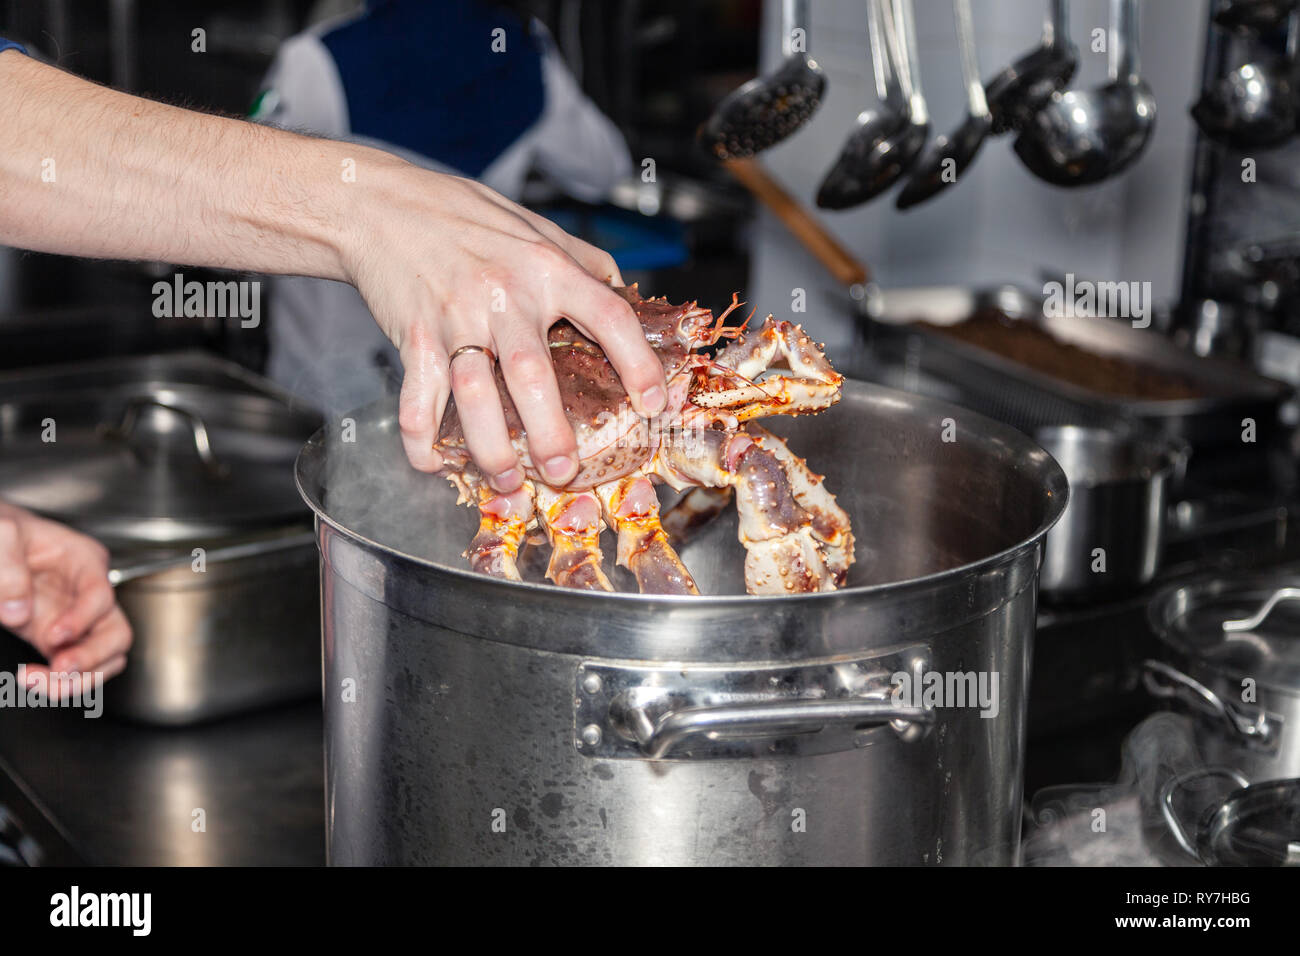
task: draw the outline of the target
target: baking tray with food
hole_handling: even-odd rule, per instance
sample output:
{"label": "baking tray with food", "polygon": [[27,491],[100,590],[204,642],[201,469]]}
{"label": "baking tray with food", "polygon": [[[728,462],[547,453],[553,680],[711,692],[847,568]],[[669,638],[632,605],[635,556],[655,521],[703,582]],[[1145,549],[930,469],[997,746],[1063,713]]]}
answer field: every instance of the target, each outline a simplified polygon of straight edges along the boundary
{"label": "baking tray with food", "polygon": [[993,376],[1018,404],[1030,406],[1061,403],[1086,413],[1133,419],[1202,447],[1242,443],[1243,419],[1254,420],[1256,445],[1265,446],[1281,435],[1280,409],[1295,394],[1291,386],[1260,376],[1245,366],[1184,351],[1157,332],[1101,316],[1064,317],[1045,314],[1042,297],[1012,286],[983,289],[940,287],[879,291],[863,299],[864,334],[870,349],[961,387],[979,389]]}

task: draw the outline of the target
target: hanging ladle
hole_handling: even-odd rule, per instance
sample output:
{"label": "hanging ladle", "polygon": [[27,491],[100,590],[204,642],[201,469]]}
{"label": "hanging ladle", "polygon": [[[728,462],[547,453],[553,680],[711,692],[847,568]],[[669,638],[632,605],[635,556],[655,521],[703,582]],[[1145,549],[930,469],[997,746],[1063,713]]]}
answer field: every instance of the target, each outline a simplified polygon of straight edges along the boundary
{"label": "hanging ladle", "polygon": [[1300,0],[1226,0],[1220,4],[1213,17],[1215,23],[1225,28],[1242,32],[1261,33],[1274,29],[1296,10]]}
{"label": "hanging ladle", "polygon": [[1046,103],[1053,93],[1064,88],[1074,76],[1078,62],[1077,50],[1068,38],[1068,0],[1051,0],[1049,14],[1044,24],[1041,44],[995,76],[985,87],[985,96],[992,119],[992,130],[996,135],[1018,130]]}
{"label": "hanging ladle", "polygon": [[1145,149],[1155,125],[1156,103],[1148,85],[1139,76],[1137,0],[1111,0],[1110,81],[1100,89],[1059,91],[1031,118],[1015,141],[1014,148],[1024,165],[1042,180],[1060,186],[1076,186],[1097,183],[1128,168]]}
{"label": "hanging ladle", "polygon": [[1300,31],[1300,13],[1292,13],[1289,20],[1285,56],[1261,56],[1230,71],[1210,86],[1191,109],[1191,114],[1202,131],[1215,141],[1239,148],[1269,148],[1278,146],[1290,139],[1295,132],[1299,114],[1295,75],[1297,42]]}
{"label": "hanging ladle", "polygon": [[956,181],[957,177],[970,165],[991,130],[992,121],[979,73],[970,0],[952,0],[964,80],[968,95],[967,116],[953,134],[938,137],[918,162],[916,168],[896,199],[896,208],[907,209],[932,197]]}
{"label": "hanging ladle", "polygon": [[917,57],[914,24],[911,18],[911,0],[868,0],[872,41],[872,58],[882,102],[880,110],[860,114],[857,129],[849,136],[836,161],[821,183],[816,199],[818,207],[837,210],[859,205],[886,191],[908,170],[923,147],[929,131],[928,113],[915,67]]}
{"label": "hanging ladle", "polygon": [[699,140],[717,159],[747,158],[780,142],[804,125],[820,105],[826,86],[825,73],[805,50],[797,47],[795,38],[806,38],[808,25],[808,0],[783,0],[782,14],[784,62],[774,74],[755,78],[728,95],[700,129]]}

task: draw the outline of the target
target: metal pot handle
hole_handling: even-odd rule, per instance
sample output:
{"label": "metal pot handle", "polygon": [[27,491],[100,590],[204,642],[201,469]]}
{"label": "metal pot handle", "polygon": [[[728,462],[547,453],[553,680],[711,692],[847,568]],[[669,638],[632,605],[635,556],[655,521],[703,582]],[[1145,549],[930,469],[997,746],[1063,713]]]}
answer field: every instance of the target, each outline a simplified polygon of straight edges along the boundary
{"label": "metal pot handle", "polygon": [[201,417],[188,409],[150,397],[134,397],[128,403],[120,423],[115,426],[103,426],[104,433],[127,441],[131,440],[142,409],[148,407],[164,409],[185,419],[190,428],[196,452],[203,466],[215,476],[223,478],[230,474],[229,466],[220,461],[213,450],[206,425]]}
{"label": "metal pot handle", "polygon": [[1300,600],[1300,588],[1290,587],[1283,587],[1274,592],[1264,603],[1256,613],[1248,618],[1224,621],[1221,628],[1226,632],[1248,632],[1261,625],[1278,604],[1285,600]]}
{"label": "metal pot handle", "polygon": [[691,708],[667,712],[652,722],[643,707],[628,707],[622,715],[625,724],[634,734],[645,756],[655,760],[664,757],[677,745],[695,736],[728,737],[764,736],[775,732],[808,733],[832,726],[866,729],[891,723],[906,724],[898,730],[905,731],[912,725],[929,726],[934,720],[933,710],[900,705],[890,700],[851,698],[836,699],[799,699]]}
{"label": "metal pot handle", "polygon": [[[316,543],[315,530],[305,530],[297,533],[208,550],[205,561],[212,563],[255,557]],[[108,582],[114,587],[139,578],[190,566],[193,559],[189,552],[164,558],[128,564],[117,564],[108,571]]]}
{"label": "metal pot handle", "polygon": [[1176,792],[1192,781],[1212,776],[1227,776],[1240,788],[1248,786],[1250,782],[1239,772],[1230,768],[1213,766],[1196,768],[1170,777],[1163,785],[1160,792],[1161,811],[1169,828],[1180,847],[1193,858],[1203,862],[1200,854],[1187,832],[1173,806],[1173,798]]}
{"label": "metal pot handle", "polygon": [[1206,715],[1216,718],[1236,737],[1242,739],[1256,747],[1266,748],[1275,743],[1277,732],[1276,722],[1261,708],[1249,708],[1229,703],[1207,687],[1179,670],[1163,662],[1148,659],[1142,662],[1144,686],[1151,695],[1158,698],[1179,701]]}

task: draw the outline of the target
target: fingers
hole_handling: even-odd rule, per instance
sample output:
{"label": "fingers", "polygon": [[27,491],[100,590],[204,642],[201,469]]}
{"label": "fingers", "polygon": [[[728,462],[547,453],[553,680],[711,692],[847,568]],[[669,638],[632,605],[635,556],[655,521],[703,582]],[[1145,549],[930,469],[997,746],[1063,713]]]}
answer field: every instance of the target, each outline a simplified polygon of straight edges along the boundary
{"label": "fingers", "polygon": [[590,338],[598,342],[618,373],[636,411],[646,417],[653,417],[663,411],[667,401],[663,367],[647,342],[640,322],[629,304],[609,287],[581,276],[559,291],[561,312]]}
{"label": "fingers", "polygon": [[472,458],[499,492],[508,493],[517,489],[523,481],[516,454],[510,440],[490,358],[481,352],[462,353],[452,364],[450,370],[451,386],[467,447]]}
{"label": "fingers", "polygon": [[123,654],[104,663],[99,669],[102,675],[102,680],[107,680],[119,674],[125,669],[127,662],[127,657]]}
{"label": "fingers", "polygon": [[113,590],[107,579],[106,570],[100,575],[92,569],[81,575],[77,583],[76,597],[71,607],[54,619],[42,643],[47,651],[58,649],[91,630],[100,619],[114,609],[116,603]]}
{"label": "fingers", "polygon": [[564,412],[548,346],[531,323],[516,321],[503,326],[495,337],[499,347],[502,373],[527,435],[530,457],[548,483],[558,487],[564,485],[576,475],[578,468],[576,440]]}
{"label": "fingers", "polygon": [[412,466],[421,471],[434,472],[442,469],[443,459],[434,447],[448,399],[450,387],[443,354],[434,348],[427,335],[417,328],[404,340],[401,355],[403,366],[403,378],[399,399],[398,423],[405,452]]}
{"label": "fingers", "polygon": [[624,284],[618,267],[612,255],[568,233],[551,221],[529,210],[521,209],[527,222],[547,239],[556,244],[594,278],[615,286],[620,286]]}
{"label": "fingers", "polygon": [[562,248],[595,278],[615,286],[625,285],[613,256],[597,247],[566,234],[569,243]]}
{"label": "fingers", "polygon": [[132,632],[125,616],[119,607],[114,606],[109,612],[97,621],[93,629],[82,639],[60,650],[50,661],[50,671],[55,672],[83,672],[99,670],[105,665],[126,654],[132,642]]}
{"label": "fingers", "polygon": [[[72,673],[66,670],[60,670],[49,666],[29,663],[24,665],[27,686],[31,686],[37,679],[37,675],[43,675],[47,687],[52,689],[60,684],[55,680],[56,675]],[[125,668],[127,664],[127,655],[119,655],[94,668],[90,672],[82,671],[76,673],[98,673],[102,681],[106,681],[120,674]]]}
{"label": "fingers", "polygon": [[21,527],[17,521],[7,516],[0,516],[0,625],[13,629],[25,626],[31,619],[33,607],[32,582]]}
{"label": "fingers", "polygon": [[600,280],[615,285],[624,285],[617,263],[610,254],[570,234],[550,220],[509,200],[490,188],[474,183],[479,195],[523,221],[527,226],[557,246],[591,275]]}

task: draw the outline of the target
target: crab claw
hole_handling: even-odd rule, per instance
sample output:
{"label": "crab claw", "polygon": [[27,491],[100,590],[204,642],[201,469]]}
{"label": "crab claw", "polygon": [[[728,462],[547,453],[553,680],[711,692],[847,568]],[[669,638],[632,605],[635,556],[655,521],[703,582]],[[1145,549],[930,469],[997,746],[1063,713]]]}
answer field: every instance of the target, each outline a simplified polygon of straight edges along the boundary
{"label": "crab claw", "polygon": [[[691,401],[699,407],[726,409],[741,422],[772,414],[795,414],[819,411],[839,402],[843,377],[832,368],[820,346],[798,325],[769,317],[754,334],[742,334],[719,352],[713,364],[714,375],[705,377],[691,395]],[[776,366],[779,360],[792,374],[763,374]]]}

